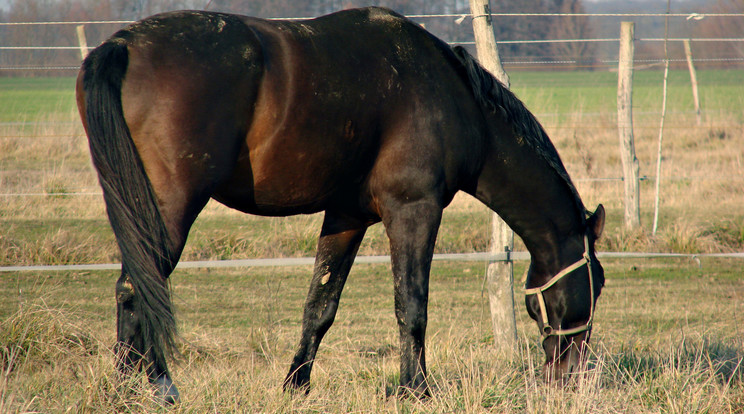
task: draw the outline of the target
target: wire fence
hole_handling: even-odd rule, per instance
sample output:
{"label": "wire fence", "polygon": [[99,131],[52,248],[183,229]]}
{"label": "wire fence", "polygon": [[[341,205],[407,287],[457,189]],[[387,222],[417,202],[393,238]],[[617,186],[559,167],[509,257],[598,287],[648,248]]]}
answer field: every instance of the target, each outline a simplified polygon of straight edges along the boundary
{"label": "wire fence", "polygon": [[[573,43],[617,43],[620,38],[599,38],[595,39],[554,39],[532,40],[502,40],[495,42],[499,45],[527,45]],[[605,64],[609,63],[618,64],[618,59],[596,59],[588,60],[566,59],[553,59],[551,60],[507,60],[503,62],[506,66],[520,64],[538,65],[555,64],[598,63]],[[744,37],[740,38],[672,38],[668,39],[658,38],[636,38],[636,42],[680,42],[689,41],[697,43],[716,43],[731,42],[744,43]],[[0,46],[0,51],[64,51],[79,52],[81,46]],[[65,66],[59,65],[41,65],[35,66],[25,65],[23,66],[0,66],[0,71],[41,70],[78,70],[79,66],[69,65]],[[705,62],[712,63],[725,63],[744,62],[744,57],[718,57],[716,58],[697,58],[696,62],[701,63]],[[635,64],[641,63],[686,62],[685,59],[678,58],[666,59],[660,57],[653,59],[634,59]],[[475,45],[474,41],[454,41],[447,41],[451,45]],[[95,46],[88,46],[85,50],[92,50]]]}
{"label": "wire fence", "polygon": [[[95,190],[87,190],[89,191],[66,192],[6,192],[0,193],[0,198],[33,197],[43,197],[47,198],[62,197],[102,197],[102,192]],[[692,176],[662,176],[662,182],[687,182],[696,181],[705,182],[744,181],[744,175],[730,175]],[[613,182],[620,183],[624,181],[624,177],[616,176],[618,177],[579,177],[572,180],[577,183],[594,183]],[[641,176],[638,180],[653,182],[657,179],[653,176]]]}
{"label": "wire fence", "polygon": [[[670,18],[686,21],[699,21],[726,18],[744,18],[744,13],[715,13],[692,12],[688,13],[490,13],[489,18],[527,19],[532,18],[577,18],[604,19]],[[577,59],[572,56],[557,56],[550,59],[524,59],[504,58],[503,63],[513,69],[523,69],[532,67],[543,68],[553,65],[562,66],[574,66],[581,63],[585,67],[602,67],[608,64],[616,64],[617,60],[599,56],[586,60]],[[464,13],[446,13],[442,14],[409,14],[409,18],[419,21],[424,25],[433,20],[446,20],[460,28],[456,37],[464,37],[467,39],[441,38],[453,45],[473,46],[474,42],[468,24],[463,24],[465,20],[480,17]],[[516,46],[570,44],[610,44],[619,42],[619,37],[609,37],[587,38],[532,39],[501,39],[496,42],[502,46]],[[0,29],[47,26],[98,26],[111,25],[121,27],[134,22],[133,20],[78,20],[67,21],[0,22]],[[22,65],[10,65],[0,62],[0,76],[3,72],[16,74],[20,71],[74,71],[80,67],[76,64],[65,64],[46,62],[35,64],[28,62]],[[15,52],[79,52],[80,46],[75,44],[59,45],[31,44],[3,44],[0,40],[0,51]],[[638,37],[635,41],[643,43],[666,42],[678,43],[687,40],[697,43],[744,43],[744,37],[707,37],[691,36],[687,38],[677,37],[664,38],[656,37]],[[700,63],[717,64],[739,64],[744,61],[744,54],[738,52],[736,56],[703,57],[696,60]],[[102,31],[98,30],[94,37],[92,44],[100,43],[107,34],[114,30]],[[663,63],[665,59],[659,57],[654,59],[638,59],[635,63]],[[68,62],[75,55],[66,56],[56,56],[44,58]],[[313,18],[315,16],[300,16],[287,18],[298,20]],[[671,58],[667,61],[680,63],[684,60]],[[72,41],[74,36],[61,36]],[[28,39],[22,39],[24,43],[28,43]],[[269,17],[268,19],[286,19]],[[6,40],[11,37],[5,36]]]}
{"label": "wire fence", "polygon": [[[27,53],[28,57],[22,65],[4,65],[0,59],[0,76],[16,74],[23,71],[70,75],[79,69],[79,65],[70,63],[79,61],[80,45],[75,44],[76,39],[70,30],[70,35],[58,41],[67,44],[7,44],[7,37],[0,37],[0,53]],[[513,56],[503,60],[507,70],[546,70],[566,67],[604,71],[613,70],[618,64],[617,54],[607,53],[578,59],[571,55]],[[731,33],[729,37],[669,37],[639,36],[635,40],[641,50],[644,45],[657,45],[661,42],[678,43],[688,41],[706,48],[710,45],[725,45],[726,55],[694,57],[695,64],[725,64],[727,68],[741,69],[744,56],[740,49],[744,44],[744,33]],[[729,18],[744,19],[743,13],[518,13],[492,13],[491,18],[536,18],[549,17],[572,18],[578,17],[627,19],[638,18],[672,18],[691,22],[716,18]],[[588,122],[564,121],[574,115],[570,113],[536,113],[538,119],[548,120],[548,128],[554,131],[566,130],[566,134],[609,130],[616,127],[614,113],[588,111],[583,108],[571,108],[579,118],[593,118]],[[0,144],[5,141],[42,140],[52,142],[59,140],[85,140],[82,133],[42,133],[25,130],[41,125],[41,121],[22,121],[0,122]],[[0,28],[6,30],[51,26],[92,26],[101,28],[96,32],[104,36],[132,22],[128,20],[24,22],[0,22]],[[98,188],[61,189],[47,190],[37,187],[30,191],[0,191],[0,200],[39,198],[62,199],[69,197],[102,197]],[[593,44],[616,50],[619,37],[608,36],[595,38],[517,39],[505,39],[497,42],[499,46],[528,45]],[[661,175],[661,180],[674,183],[695,182],[707,183],[716,182],[734,183],[739,187],[744,178],[739,169],[730,174],[704,174],[694,171],[689,174],[666,173]],[[426,25],[433,19],[448,19],[452,24],[459,25],[463,32],[470,32],[469,15],[460,13],[446,14],[416,14],[408,16]],[[653,52],[637,53],[634,63],[641,69],[645,65],[652,69],[667,61],[684,65],[687,59],[672,56],[668,58]],[[714,129],[742,129],[742,119],[735,119],[729,123],[720,122],[702,125],[669,125],[668,130],[699,130],[703,134]],[[575,182],[590,185],[615,185],[619,188],[624,178],[613,174],[595,175],[573,175]],[[658,124],[654,122],[637,122],[633,127],[637,130],[657,130]],[[0,166],[0,185],[4,175],[29,175],[29,171],[15,171]],[[475,43],[462,35],[462,39],[445,39],[451,44],[470,46]],[[44,126],[53,131],[64,124],[67,129],[70,123],[51,121]],[[654,117],[658,112],[641,110],[635,112],[636,116]],[[47,60],[48,55],[33,55],[37,53],[53,53],[51,63],[33,60],[40,56]],[[641,176],[641,181],[654,182],[657,178],[652,175]],[[44,175],[55,173],[52,168],[36,172]],[[608,99],[615,99],[611,89]],[[600,87],[614,87],[610,83]],[[486,260],[496,260],[491,256]]]}
{"label": "wire fence", "polygon": [[[683,18],[689,20],[700,20],[705,18],[722,17],[744,18],[744,13],[605,13],[599,14],[577,13],[492,13],[491,17],[613,17],[618,18],[653,17],[660,18],[664,17]],[[597,58],[588,60],[569,59],[517,60],[505,60],[505,65],[525,65],[520,68],[539,68],[544,66],[589,64],[609,66],[618,64],[618,59],[606,59]],[[0,27],[64,25],[114,25],[123,26],[134,22],[129,20],[86,20],[82,21],[21,22],[0,22]],[[500,45],[581,43],[618,43],[620,38],[589,38],[518,40],[503,40],[496,42]],[[638,37],[635,42],[682,42],[687,41],[704,44],[713,43],[744,43],[744,37],[708,38],[693,37],[689,38],[677,37],[672,38]],[[26,46],[0,45],[0,51],[65,51],[79,53],[81,46],[72,45]],[[44,192],[0,192],[0,198],[19,197],[71,196],[97,196],[99,192],[84,191],[80,192],[63,192],[51,194]],[[10,70],[44,71],[53,70],[77,71],[80,66],[27,65],[23,66],[0,66],[0,72]],[[662,176],[665,181],[708,181],[743,180],[741,176],[734,175],[722,176],[701,176]],[[24,135],[14,134],[0,134],[0,139],[33,139],[84,138],[83,134],[53,134],[49,135],[31,134]],[[455,19],[456,24],[460,24],[471,15],[453,13],[455,14],[415,14],[408,17],[422,20],[440,18]],[[651,64],[660,64],[666,61],[681,63],[688,62],[683,58],[637,58],[633,60],[636,65]],[[607,128],[607,125],[565,124],[551,125],[551,129],[567,129],[574,130]],[[744,61],[743,57],[734,57],[694,58],[695,63],[713,62],[739,63]],[[623,182],[623,177],[577,177],[574,182]],[[0,122],[0,127],[38,125],[40,122]],[[635,129],[656,129],[658,125],[654,122],[647,125],[641,124],[634,125]],[[672,126],[666,128],[691,129],[689,128],[710,129],[710,125],[696,126]],[[537,117],[542,119],[561,116],[555,113],[538,113]],[[606,116],[607,114],[582,111],[581,116]],[[449,44],[472,45],[474,41],[450,41]],[[649,181],[656,181],[654,176],[644,176],[640,180]],[[735,123],[730,125],[719,125],[722,128],[739,126]],[[656,114],[637,111],[636,114]],[[296,19],[305,19],[309,17],[297,17]],[[94,49],[90,45],[87,50]]]}
{"label": "wire fence", "polygon": [[[526,13],[522,12],[518,13],[502,13],[494,12],[487,15],[492,17],[607,17],[625,18],[640,17],[649,17],[664,18],[669,17],[680,18],[684,18],[688,20],[701,20],[707,17],[744,17],[744,13],[698,13],[694,12],[690,13]],[[82,21],[48,21],[26,22],[0,22],[0,26],[45,25],[66,25],[111,24],[120,24],[122,25],[134,23],[134,20],[86,20]],[[442,14],[407,14],[407,18],[416,19],[449,18],[456,19],[459,25],[467,18],[473,17],[470,13],[444,13]],[[305,20],[314,18],[318,16],[306,17],[267,17],[266,20]],[[474,17],[486,16],[486,15],[477,15]]]}

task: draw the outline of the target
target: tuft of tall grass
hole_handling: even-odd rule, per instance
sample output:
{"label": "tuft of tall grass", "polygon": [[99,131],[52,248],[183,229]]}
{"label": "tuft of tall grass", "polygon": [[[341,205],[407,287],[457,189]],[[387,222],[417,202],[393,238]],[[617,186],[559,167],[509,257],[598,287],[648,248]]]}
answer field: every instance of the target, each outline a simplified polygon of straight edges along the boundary
{"label": "tuft of tall grass", "polygon": [[656,236],[652,236],[645,228],[631,230],[620,226],[605,233],[598,243],[598,250],[603,251],[636,252],[665,252],[691,254],[729,252],[740,251],[744,246],[744,221],[740,218],[731,218],[727,217],[716,221],[698,222],[685,219],[677,219],[669,225],[660,228]]}
{"label": "tuft of tall grass", "polygon": [[[114,370],[115,357],[111,344],[106,344],[100,334],[82,322],[90,317],[69,307],[55,307],[48,305],[44,296],[20,302],[16,311],[0,323],[0,413],[25,412],[150,412],[161,405],[156,399],[145,377],[141,373],[125,379]],[[25,393],[23,389],[34,389],[34,393]]]}
{"label": "tuft of tall grass", "polygon": [[744,250],[744,218],[735,218],[726,218],[720,221],[711,223],[706,231],[723,249],[733,251],[740,251]]}
{"label": "tuft of tall grass", "polygon": [[688,222],[683,220],[679,220],[666,229],[661,235],[664,244],[671,252],[678,253],[694,253],[705,252],[704,246],[711,245],[709,241],[704,240],[702,232],[697,226],[693,225]]}
{"label": "tuft of tall grass", "polygon": [[37,363],[54,364],[64,357],[71,357],[76,358],[95,354],[99,351],[97,342],[90,333],[75,324],[64,311],[48,307],[43,300],[22,305],[18,311],[0,324],[0,369],[11,374],[23,360],[32,360]]}
{"label": "tuft of tall grass", "polygon": [[651,410],[664,406],[667,412],[683,413],[692,412],[726,412],[731,409],[737,410],[742,408],[738,404],[736,395],[741,391],[743,353],[740,348],[729,346],[718,340],[702,337],[693,339],[687,338],[670,345],[666,351],[642,352],[623,346],[617,354],[611,356],[610,363],[612,367],[605,382],[605,387],[614,387],[618,384],[626,384],[633,392],[631,399],[636,400],[642,409]]}
{"label": "tuft of tall grass", "polygon": [[596,248],[601,251],[616,251],[623,252],[644,251],[649,250],[652,242],[649,234],[643,229],[628,229],[624,227],[620,227],[608,232],[604,232]]}

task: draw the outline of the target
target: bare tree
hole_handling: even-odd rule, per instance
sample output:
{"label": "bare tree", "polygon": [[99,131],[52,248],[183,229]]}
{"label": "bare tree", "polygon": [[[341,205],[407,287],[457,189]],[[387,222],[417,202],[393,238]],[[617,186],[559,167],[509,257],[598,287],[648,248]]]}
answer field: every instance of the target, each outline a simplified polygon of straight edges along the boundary
{"label": "bare tree", "polygon": [[[547,39],[555,17],[500,17],[494,17],[494,29],[497,41],[514,40],[542,40]],[[556,12],[555,0],[525,0],[518,2],[507,0],[496,0],[491,2],[494,13],[547,12]],[[531,60],[537,56],[544,57],[550,53],[550,46],[542,43],[534,44],[507,44],[499,46],[500,52],[506,60]]]}
{"label": "bare tree", "polygon": [[[739,38],[744,37],[744,20],[740,17],[710,17],[694,23],[695,27],[693,31],[694,37],[705,38]],[[696,47],[693,42],[696,57],[712,59],[739,59],[744,57],[744,43],[740,42],[711,42],[705,44],[705,47]],[[740,0],[719,0],[711,9],[711,13],[744,13],[744,1]],[[719,66],[725,65],[725,62],[718,62]]]}
{"label": "bare tree", "polygon": [[[0,15],[0,20],[17,22],[108,20],[137,20],[152,14],[179,9],[205,9],[264,17],[312,17],[347,8],[374,5],[388,7],[402,14],[445,14],[458,13],[469,14],[469,3],[464,0],[379,0],[375,1],[353,0],[11,0],[8,9]],[[590,36],[591,28],[585,18],[526,17],[493,17],[497,40],[536,40],[573,37],[577,38]],[[46,26],[13,26],[0,28],[0,37],[4,46],[76,46],[75,29],[72,25],[50,25]],[[507,60],[532,60],[550,58],[584,60],[593,52],[592,46],[584,43],[551,45],[539,43],[527,45],[503,45],[502,53]],[[22,51],[4,51],[0,55],[0,63],[4,66],[58,66],[73,67],[79,65],[79,52],[67,50],[26,50]],[[506,0],[491,0],[492,12],[583,12],[582,0],[524,0],[517,2]],[[473,36],[467,25],[457,24],[456,19],[451,17],[418,19],[427,29],[446,41],[473,41]],[[104,25],[98,24],[85,27],[89,46],[97,45],[122,25]],[[38,75],[45,72],[1,71],[0,76],[13,74]],[[722,7],[729,3],[734,4],[734,0],[721,0]]]}
{"label": "bare tree", "polygon": [[[587,17],[583,16],[566,16],[557,18],[553,22],[548,35],[553,39],[588,39],[593,37],[593,29]],[[576,61],[576,66],[592,67],[592,62],[595,51],[594,44],[586,42],[567,42],[563,43],[555,43],[551,45],[551,53],[555,58]],[[582,2],[579,0],[556,0],[557,12],[567,14],[581,14],[585,12]]]}

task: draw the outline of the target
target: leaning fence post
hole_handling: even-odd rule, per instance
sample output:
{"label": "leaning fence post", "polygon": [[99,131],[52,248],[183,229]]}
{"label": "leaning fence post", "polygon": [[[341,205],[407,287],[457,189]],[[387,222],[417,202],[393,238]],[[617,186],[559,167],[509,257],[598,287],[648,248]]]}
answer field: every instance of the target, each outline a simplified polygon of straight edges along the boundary
{"label": "leaning fence post", "polygon": [[84,25],[78,25],[76,28],[77,36],[79,44],[81,59],[84,60],[88,54],[88,50],[86,37],[85,32]]}
{"label": "leaning fence post", "polygon": [[[505,261],[489,262],[487,269],[487,281],[490,309],[494,333],[494,341],[497,349],[501,351],[507,359],[512,359],[517,349],[516,321],[514,307],[513,280],[513,262],[509,258]],[[509,78],[501,64],[492,24],[488,0],[470,0],[471,13],[473,17],[473,27],[478,58],[481,64],[508,88],[509,84]],[[491,253],[502,253],[505,249],[508,257],[514,246],[514,234],[508,226],[499,216],[494,213],[492,219]]]}
{"label": "leaning fence post", "polygon": [[684,39],[683,41],[686,58],[691,80],[692,91],[696,116],[696,125],[699,126],[702,124],[700,103],[699,97],[697,76],[696,73],[696,69],[694,65],[690,41],[689,39]]}
{"label": "leaning fence post", "polygon": [[624,227],[631,229],[636,229],[640,227],[639,164],[635,152],[633,132],[632,107],[632,89],[634,46],[634,22],[621,22],[621,29],[619,55],[617,104],[618,116],[618,127],[625,194],[624,205]]}

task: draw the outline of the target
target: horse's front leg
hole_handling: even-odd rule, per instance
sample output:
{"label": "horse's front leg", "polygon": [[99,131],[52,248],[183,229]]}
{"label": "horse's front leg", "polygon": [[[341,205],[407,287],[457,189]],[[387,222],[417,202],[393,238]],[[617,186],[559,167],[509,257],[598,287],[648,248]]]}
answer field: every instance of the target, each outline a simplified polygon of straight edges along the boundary
{"label": "horse's front leg", "polygon": [[365,223],[329,212],[326,212],[317,250],[313,276],[304,309],[302,333],[298,349],[295,355],[288,374],[284,382],[284,390],[303,389],[307,393],[312,366],[321,340],[334,321],[342,290],[367,227]]}
{"label": "horse's front leg", "polygon": [[425,337],[427,322],[427,313],[429,274],[437,232],[441,220],[442,208],[436,201],[424,199],[418,201],[401,204],[387,210],[387,216],[383,219],[389,236],[395,292],[395,310],[400,336],[400,392],[411,392],[418,397],[429,396],[429,390],[426,376]]}

